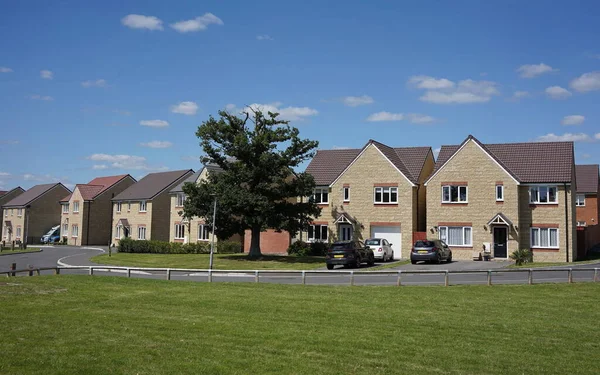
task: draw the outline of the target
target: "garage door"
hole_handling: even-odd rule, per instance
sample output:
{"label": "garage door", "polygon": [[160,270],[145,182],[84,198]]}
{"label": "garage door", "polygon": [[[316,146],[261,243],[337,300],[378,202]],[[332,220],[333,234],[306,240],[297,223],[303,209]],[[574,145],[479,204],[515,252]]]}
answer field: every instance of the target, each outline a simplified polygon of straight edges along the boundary
{"label": "garage door", "polygon": [[392,247],[394,255],[394,259],[402,259],[401,248],[402,240],[401,230],[401,226],[371,226],[371,237],[376,238],[381,238],[385,239],[392,244]]}

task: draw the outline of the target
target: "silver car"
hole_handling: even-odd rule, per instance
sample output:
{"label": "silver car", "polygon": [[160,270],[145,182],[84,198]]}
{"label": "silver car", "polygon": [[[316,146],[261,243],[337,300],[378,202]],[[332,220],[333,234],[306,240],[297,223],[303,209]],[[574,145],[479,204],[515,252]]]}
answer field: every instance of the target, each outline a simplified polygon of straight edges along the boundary
{"label": "silver car", "polygon": [[385,239],[379,238],[370,238],[365,241],[365,245],[371,248],[374,254],[375,259],[385,262],[393,259],[393,253],[392,244]]}

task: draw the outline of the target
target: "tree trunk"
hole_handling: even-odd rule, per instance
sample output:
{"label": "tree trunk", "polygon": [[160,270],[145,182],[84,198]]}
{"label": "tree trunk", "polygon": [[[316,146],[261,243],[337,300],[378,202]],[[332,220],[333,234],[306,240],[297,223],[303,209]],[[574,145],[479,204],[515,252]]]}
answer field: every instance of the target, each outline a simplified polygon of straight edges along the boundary
{"label": "tree trunk", "polygon": [[253,258],[258,258],[262,256],[260,246],[260,240],[261,228],[259,227],[255,227],[251,228],[251,239],[249,252],[248,257]]}

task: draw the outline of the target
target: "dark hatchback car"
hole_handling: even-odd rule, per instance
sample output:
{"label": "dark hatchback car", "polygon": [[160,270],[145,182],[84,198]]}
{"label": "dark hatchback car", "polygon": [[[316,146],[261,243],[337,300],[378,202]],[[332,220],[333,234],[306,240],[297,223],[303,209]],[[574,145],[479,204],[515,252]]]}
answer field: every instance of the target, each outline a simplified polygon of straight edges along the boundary
{"label": "dark hatchback car", "polygon": [[452,260],[452,253],[446,243],[440,240],[420,240],[415,242],[411,252],[411,263],[415,264],[419,261],[425,261],[439,263],[446,260],[449,264]]}
{"label": "dark hatchback car", "polygon": [[359,268],[362,262],[371,265],[375,264],[375,259],[373,251],[370,248],[359,241],[339,241],[332,244],[326,255],[326,264],[328,270],[332,270],[335,265],[352,266]]}

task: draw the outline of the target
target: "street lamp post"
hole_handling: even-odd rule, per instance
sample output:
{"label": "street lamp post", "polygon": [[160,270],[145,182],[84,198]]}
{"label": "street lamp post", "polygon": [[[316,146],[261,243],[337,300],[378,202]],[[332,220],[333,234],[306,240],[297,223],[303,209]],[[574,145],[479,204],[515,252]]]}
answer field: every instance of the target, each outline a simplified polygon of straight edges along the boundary
{"label": "street lamp post", "polygon": [[214,202],[212,226],[212,231],[211,244],[210,253],[209,270],[212,270],[213,266],[214,249],[215,237],[215,223],[216,215],[217,203],[217,199],[216,194],[213,194],[214,198]]}

